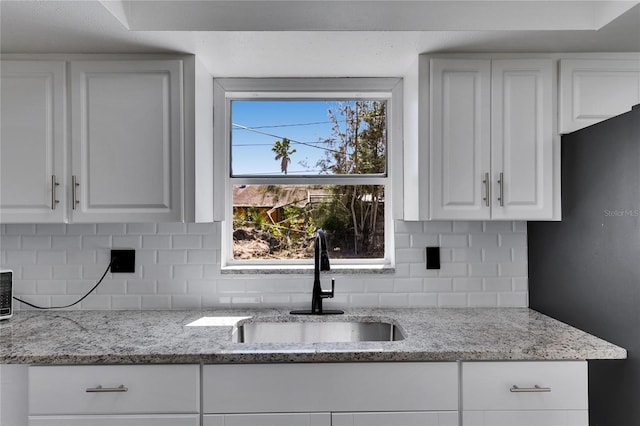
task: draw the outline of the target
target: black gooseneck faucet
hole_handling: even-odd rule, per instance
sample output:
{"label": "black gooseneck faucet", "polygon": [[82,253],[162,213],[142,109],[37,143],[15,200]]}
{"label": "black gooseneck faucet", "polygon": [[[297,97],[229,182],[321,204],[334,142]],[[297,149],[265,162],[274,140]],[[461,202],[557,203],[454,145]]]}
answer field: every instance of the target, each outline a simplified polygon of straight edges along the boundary
{"label": "black gooseneck faucet", "polygon": [[321,288],[320,271],[330,271],[330,264],[327,249],[326,237],[324,231],[319,228],[316,232],[314,247],[314,280],[312,294],[311,310],[291,311],[291,314],[310,314],[314,315],[343,314],[344,312],[340,310],[323,310],[322,300],[325,298],[334,298],[335,280],[331,280],[331,290],[326,291]]}

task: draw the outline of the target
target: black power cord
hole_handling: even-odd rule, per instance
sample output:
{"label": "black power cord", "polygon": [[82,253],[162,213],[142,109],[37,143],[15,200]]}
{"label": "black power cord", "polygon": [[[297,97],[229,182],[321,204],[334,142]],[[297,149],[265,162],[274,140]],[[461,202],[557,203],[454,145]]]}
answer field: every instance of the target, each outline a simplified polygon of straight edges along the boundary
{"label": "black power cord", "polygon": [[38,306],[31,303],[25,301],[14,296],[13,299],[18,301],[26,305],[34,308],[43,310],[58,309],[62,309],[66,308],[71,307],[79,303],[87,297],[88,297],[90,293],[94,291],[101,283],[110,269],[113,263],[113,259],[112,259],[101,278],[99,280],[85,295],[75,302],[68,305],[63,306],[45,307]]}

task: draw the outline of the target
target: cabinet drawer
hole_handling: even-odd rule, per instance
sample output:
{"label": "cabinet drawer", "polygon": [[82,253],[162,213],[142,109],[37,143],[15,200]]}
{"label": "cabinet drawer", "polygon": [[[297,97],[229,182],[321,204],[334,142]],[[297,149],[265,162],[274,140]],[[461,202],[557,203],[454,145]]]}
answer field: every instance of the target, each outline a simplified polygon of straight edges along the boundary
{"label": "cabinet drawer", "polygon": [[462,363],[462,404],[464,410],[546,410],[559,409],[588,410],[587,363],[583,361],[563,361],[517,362],[478,362]]}
{"label": "cabinet drawer", "polygon": [[458,412],[443,412],[433,411],[431,412],[380,412],[358,413],[333,413],[331,425],[334,426],[387,426],[391,425],[396,426],[458,426]]}
{"label": "cabinet drawer", "polygon": [[164,365],[114,366],[37,366],[29,368],[29,415],[82,414],[124,414],[147,413],[199,413],[199,365]]}
{"label": "cabinet drawer", "polygon": [[29,416],[29,426],[199,426],[201,417],[197,414],[174,414],[172,415],[84,415],[62,416]]}
{"label": "cabinet drawer", "polygon": [[264,413],[262,414],[235,414],[203,415],[203,426],[331,426],[331,413]]}
{"label": "cabinet drawer", "polygon": [[273,364],[241,365],[207,365],[203,371],[203,413],[251,413],[361,411],[399,411],[458,410],[457,363],[408,363]]}

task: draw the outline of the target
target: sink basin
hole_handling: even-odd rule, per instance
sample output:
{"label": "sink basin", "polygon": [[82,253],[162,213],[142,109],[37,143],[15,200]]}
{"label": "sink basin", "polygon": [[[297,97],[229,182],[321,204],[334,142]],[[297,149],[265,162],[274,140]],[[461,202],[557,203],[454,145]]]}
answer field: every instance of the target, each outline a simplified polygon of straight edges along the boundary
{"label": "sink basin", "polygon": [[318,322],[306,321],[274,322],[257,321],[241,324],[235,329],[233,335],[233,341],[237,343],[306,343],[386,341],[394,341],[403,340],[405,337],[398,327],[393,324],[385,322],[341,321],[326,321]]}

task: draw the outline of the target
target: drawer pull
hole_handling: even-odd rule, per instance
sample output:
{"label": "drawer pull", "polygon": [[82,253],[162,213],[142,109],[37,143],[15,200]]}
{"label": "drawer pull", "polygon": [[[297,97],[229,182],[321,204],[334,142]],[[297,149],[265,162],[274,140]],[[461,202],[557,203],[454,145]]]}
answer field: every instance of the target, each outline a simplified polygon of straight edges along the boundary
{"label": "drawer pull", "polygon": [[541,387],[538,385],[534,385],[534,387],[522,388],[515,385],[514,385],[510,388],[510,392],[516,393],[521,392],[528,393],[547,392],[551,392],[551,388],[547,387]]}
{"label": "drawer pull", "polygon": [[105,388],[101,386],[103,385],[98,385],[97,387],[93,388],[88,388],[87,387],[86,392],[91,393],[100,393],[119,392],[127,392],[128,388],[123,385],[113,388]]}

